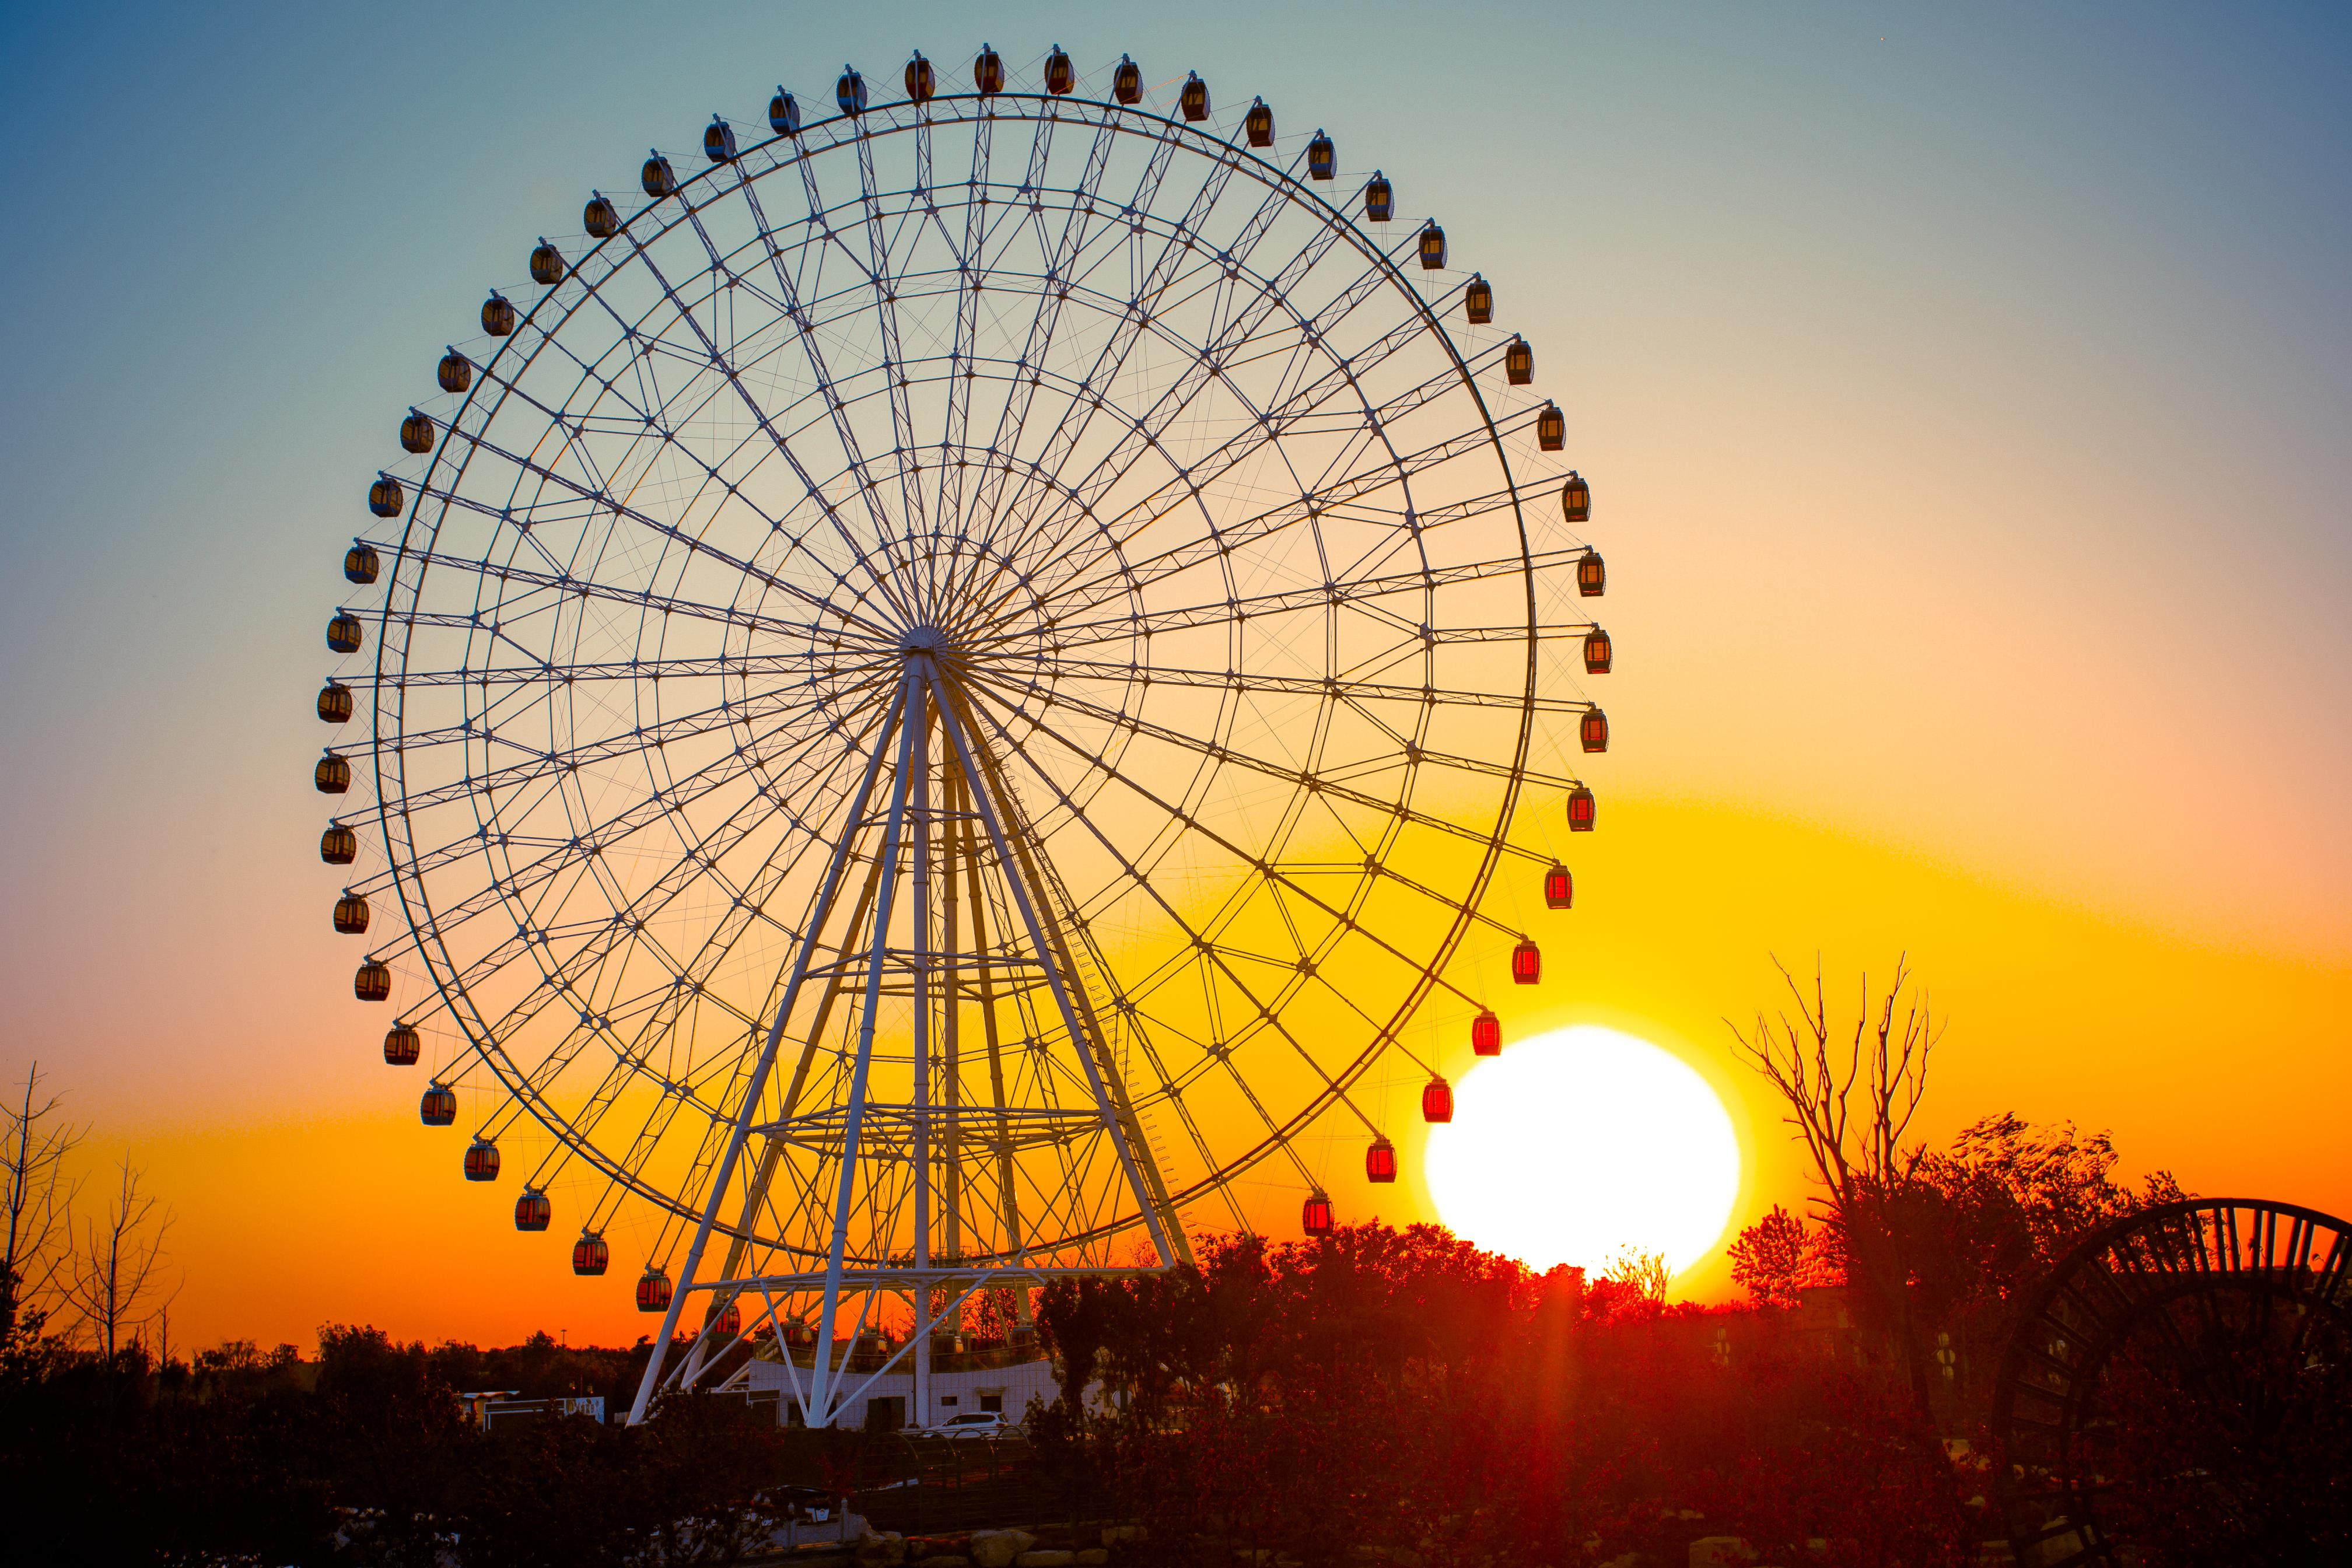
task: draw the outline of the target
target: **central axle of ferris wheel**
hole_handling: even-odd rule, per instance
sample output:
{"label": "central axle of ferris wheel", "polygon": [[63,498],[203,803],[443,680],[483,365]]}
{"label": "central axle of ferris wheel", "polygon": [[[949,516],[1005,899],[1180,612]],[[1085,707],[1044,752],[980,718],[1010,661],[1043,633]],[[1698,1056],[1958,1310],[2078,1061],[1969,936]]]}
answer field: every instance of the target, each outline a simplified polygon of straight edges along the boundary
{"label": "central axle of ferris wheel", "polygon": [[[761,1051],[753,1067],[629,1417],[643,1422],[657,1393],[692,1387],[709,1368],[712,1326],[726,1307],[748,1299],[756,1310],[736,1315],[739,1342],[761,1320],[778,1325],[782,1363],[807,1426],[824,1427],[877,1381],[911,1362],[917,1411],[927,1415],[935,1293],[947,1291],[949,1319],[982,1289],[1033,1287],[1056,1277],[1134,1274],[1135,1268],[1087,1267],[1030,1258],[1010,1167],[1014,1122],[1099,1131],[1108,1141],[1160,1268],[1189,1260],[1188,1245],[1041,872],[1043,852],[955,679],[960,658],[948,633],[919,625],[898,638],[905,665],[870,751],[846,827],[826,867]],[[1091,1091],[1091,1104],[1043,1112],[998,1105],[932,1104],[934,999],[951,1054],[958,1024],[957,973],[1006,965],[1005,953],[958,952],[955,877],[961,858],[978,921],[982,838],[1019,921],[1030,967],[1040,973]],[[841,1152],[824,1268],[783,1273],[745,1271],[755,1219],[785,1148],[801,1140]],[[864,970],[856,1042],[845,1101],[809,1115],[762,1120],[760,1107],[805,988],[820,984],[824,994],[801,1046],[796,1096],[843,980]],[[994,1122],[1007,1250],[992,1262],[960,1258],[962,1121]],[[896,1258],[878,1224],[866,1247],[886,1256],[877,1266],[853,1258],[852,1226],[862,1160],[873,1169],[894,1158],[912,1166],[911,1256]],[[867,1098],[886,973],[912,973],[912,1099],[894,1105]],[[911,1299],[915,1332],[853,1388],[845,1359],[833,1349],[845,1297],[860,1297],[859,1330],[888,1293]],[[849,918],[867,934],[862,950],[846,935],[832,967],[815,962],[887,769],[889,801],[875,876]],[[722,1265],[709,1280],[698,1278],[739,1164],[754,1136],[764,1142]],[[815,1292],[817,1345],[807,1380],[781,1335],[782,1302]],[[932,1249],[934,1136],[946,1131],[950,1178],[946,1258]],[[901,878],[911,880],[917,940],[912,952],[892,954],[887,939]],[[667,1366],[686,1302],[698,1292],[709,1295],[700,1330],[679,1366]],[[932,947],[934,851],[941,849],[948,942]],[[993,1050],[996,1016],[982,1003]],[[941,790],[933,794],[935,734]],[[959,1080],[948,1077],[950,1099],[961,1101]]]}

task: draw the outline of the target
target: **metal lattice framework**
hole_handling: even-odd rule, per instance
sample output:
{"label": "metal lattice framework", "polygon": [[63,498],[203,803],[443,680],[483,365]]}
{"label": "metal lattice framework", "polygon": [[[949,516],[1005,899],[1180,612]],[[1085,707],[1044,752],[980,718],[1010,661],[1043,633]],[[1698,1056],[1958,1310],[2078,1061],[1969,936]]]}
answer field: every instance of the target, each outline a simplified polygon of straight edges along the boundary
{"label": "metal lattice framework", "polygon": [[2221,1198],[2158,1205],[2105,1227],[2078,1246],[2025,1304],[1996,1393],[1995,1430],[2003,1446],[2002,1500],[2019,1562],[2034,1565],[2193,1563],[2243,1564],[2315,1562],[2346,1546],[2352,1499],[2352,1226],[2318,1211],[2260,1200]]}
{"label": "metal lattice framework", "polygon": [[[924,1330],[978,1289],[1181,1260],[1190,1224],[1244,1225],[1243,1174],[1320,1192],[1301,1136],[1326,1118],[1380,1137],[1364,1077],[1388,1053],[1433,1072],[1522,931],[1479,910],[1498,863],[1549,863],[1505,837],[1530,785],[1558,810],[1584,700],[1577,657],[1599,561],[1564,529],[1558,412],[1527,387],[1525,345],[1464,319],[1465,285],[1433,226],[1364,220],[1366,179],[1310,171],[1306,138],[1180,111],[1178,83],[1139,96],[1007,89],[915,98],[870,106],[848,72],[839,115],[804,124],[781,89],[763,138],[715,117],[699,174],[648,161],[643,205],[591,204],[586,236],[541,240],[535,300],[485,305],[486,337],[449,350],[440,398],[410,413],[416,456],[379,478],[341,672],[370,727],[352,899],[390,916],[368,961],[448,1110],[476,1128],[467,1175],[521,1166],[530,1229],[577,1215],[585,1273],[620,1226],[645,1247],[639,1305],[716,1327],[679,1365],[656,1357],[642,1395],[700,1374],[727,1340],[854,1335],[901,1300]],[[856,1396],[840,1357],[786,1358],[812,1425]]]}

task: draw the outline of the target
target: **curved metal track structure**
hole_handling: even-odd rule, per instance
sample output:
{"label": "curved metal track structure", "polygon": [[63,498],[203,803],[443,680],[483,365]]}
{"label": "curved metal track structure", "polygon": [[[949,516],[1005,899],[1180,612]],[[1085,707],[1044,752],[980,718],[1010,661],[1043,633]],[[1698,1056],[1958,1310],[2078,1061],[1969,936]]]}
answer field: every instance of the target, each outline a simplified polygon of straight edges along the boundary
{"label": "curved metal track structure", "polygon": [[[372,796],[335,818],[361,840],[348,895],[385,916],[370,953],[397,1019],[476,1135],[467,1173],[520,1173],[518,1226],[581,1225],[580,1269],[602,1272],[608,1237],[642,1247],[639,1304],[708,1327],[681,1365],[656,1356],[645,1392],[696,1379],[728,1341],[855,1337],[903,1302],[922,1330],[982,1289],[1181,1259],[1188,1226],[1248,1225],[1240,1182],[1322,1188],[1302,1135],[1320,1124],[1382,1134],[1365,1075],[1386,1057],[1437,1072],[1523,929],[1481,910],[1499,866],[1529,908],[1547,857],[1506,837],[1528,790],[1559,807],[1584,715],[1580,654],[1599,563],[1563,523],[1559,414],[1533,390],[1523,342],[1465,317],[1468,285],[1421,222],[1370,222],[1363,175],[1315,176],[1305,136],[1254,136],[1243,110],[1188,120],[1174,82],[1121,104],[1108,66],[1075,89],[942,93],[799,123],[780,89],[770,135],[715,117],[699,171],[648,161],[644,189],[538,253],[556,280],[513,289],[510,330],[451,347],[420,452],[378,478],[377,579],[341,608],[366,634],[333,679],[358,692]],[[811,1355],[796,1396],[815,1426],[856,1394],[836,1356]]]}

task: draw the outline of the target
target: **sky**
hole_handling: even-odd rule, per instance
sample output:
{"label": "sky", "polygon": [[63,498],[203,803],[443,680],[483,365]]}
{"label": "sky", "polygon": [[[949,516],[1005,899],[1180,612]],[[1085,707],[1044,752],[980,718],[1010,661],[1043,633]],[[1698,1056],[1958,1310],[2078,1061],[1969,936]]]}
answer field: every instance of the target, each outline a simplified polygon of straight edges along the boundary
{"label": "sky", "polygon": [[[2352,1208],[2342,1105],[2352,1080],[2352,527],[2351,17],[2328,6],[1192,5],[1150,12],[1013,3],[989,12],[985,37],[1016,61],[1059,41],[1087,68],[1125,51],[1322,125],[1440,208],[1453,249],[1505,289],[1569,426],[1610,570],[1609,813],[1580,862],[1574,952],[1510,1027],[1606,1022],[1675,1049],[1724,1094],[1749,1155],[1740,1219],[1805,1192],[1784,1128],[1727,1050],[1727,1026],[1774,1000],[1774,956],[1852,987],[1906,955],[1949,1021],[1923,1131],[1936,1138],[1991,1111],[2112,1129],[2132,1173],[2165,1165],[2190,1187]],[[638,1329],[611,1279],[595,1294],[562,1268],[559,1237],[517,1237],[504,1190],[466,1187],[375,1054],[382,1021],[354,1004],[315,852],[318,640],[362,488],[443,347],[591,185],[627,190],[648,144],[685,153],[713,110],[754,118],[777,81],[821,101],[844,60],[889,80],[910,47],[958,63],[980,45],[969,7],[415,5],[11,8],[0,19],[0,129],[17,155],[0,277],[14,309],[0,372],[0,1072],[40,1060],[105,1159],[128,1150],[177,1213],[175,1340],[309,1341],[321,1321],[373,1321],[409,1336],[625,1338]],[[1384,1198],[1395,1218],[1427,1213],[1410,1181]],[[1718,1260],[1681,1281],[1699,1296],[1727,1289]]]}

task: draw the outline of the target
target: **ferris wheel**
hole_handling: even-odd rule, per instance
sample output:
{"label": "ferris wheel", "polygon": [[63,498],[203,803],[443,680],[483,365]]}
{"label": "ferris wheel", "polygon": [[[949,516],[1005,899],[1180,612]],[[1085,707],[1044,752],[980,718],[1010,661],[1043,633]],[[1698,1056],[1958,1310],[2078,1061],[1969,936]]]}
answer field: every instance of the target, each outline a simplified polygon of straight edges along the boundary
{"label": "ferris wheel", "polygon": [[1594,825],[1572,757],[1606,749],[1607,720],[1583,691],[1612,654],[1585,606],[1606,584],[1559,408],[1534,391],[1534,351],[1381,174],[1342,174],[1331,137],[1278,134],[1267,103],[1220,112],[1197,73],[1155,84],[1127,57],[1083,77],[1059,47],[1022,68],[982,47],[962,91],[917,53],[893,101],[845,67],[824,116],[779,88],[763,120],[713,117],[688,169],[654,152],[625,200],[593,193],[577,233],[542,238],[399,426],[404,459],[376,476],[327,641],[344,659],[318,699],[337,734],[315,776],[337,803],[321,858],[352,868],[333,921],[371,942],[354,991],[390,1010],[386,1061],[430,1068],[421,1120],[471,1128],[466,1178],[520,1177],[517,1228],[579,1227],[572,1268],[603,1276],[617,1245],[638,1251],[637,1306],[665,1316],[635,1414],[747,1338],[787,1362],[805,1419],[824,1426],[858,1391],[839,1343],[903,1302],[918,1327],[874,1372],[925,1369],[930,1329],[982,1290],[1180,1263],[1192,1228],[1249,1226],[1244,1186],[1288,1185],[1310,1235],[1335,1223],[1318,1149],[1356,1142],[1371,1182],[1397,1177],[1380,1076],[1403,1068],[1431,1121],[1450,1117],[1449,1060],[1501,1048],[1492,993],[1542,973],[1529,909],[1569,906],[1568,868],[1507,837],[1523,804],[1564,833]]}

